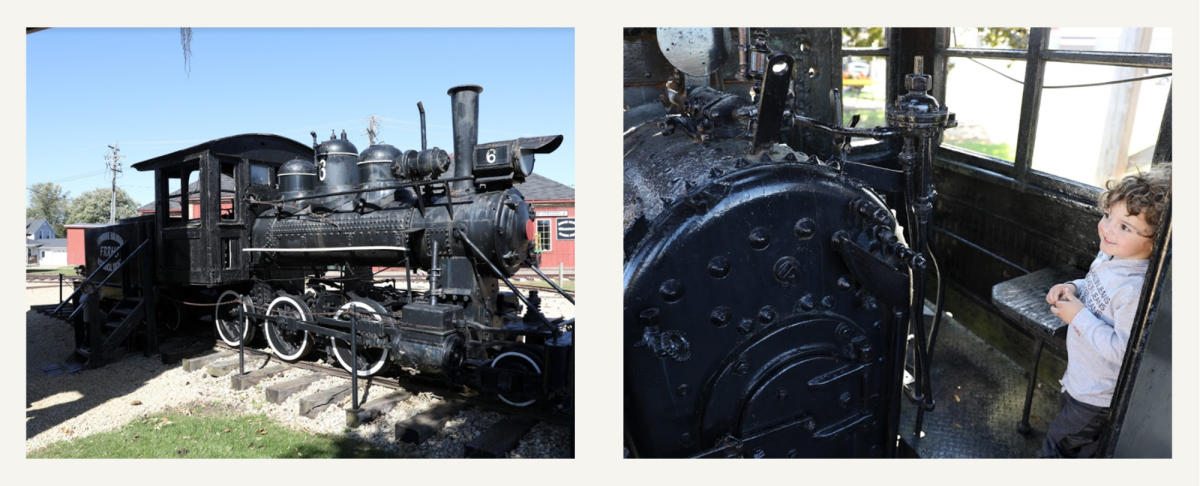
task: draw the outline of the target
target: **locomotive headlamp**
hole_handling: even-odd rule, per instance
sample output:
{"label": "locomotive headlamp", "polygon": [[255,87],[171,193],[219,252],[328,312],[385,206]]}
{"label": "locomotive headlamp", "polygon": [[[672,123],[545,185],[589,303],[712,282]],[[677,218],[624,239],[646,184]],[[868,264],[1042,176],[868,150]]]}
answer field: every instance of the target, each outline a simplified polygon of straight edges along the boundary
{"label": "locomotive headlamp", "polygon": [[472,173],[478,183],[482,183],[510,179],[521,182],[533,173],[534,161],[534,154],[553,152],[562,143],[563,135],[517,138],[519,139],[477,145],[475,149],[474,165]]}

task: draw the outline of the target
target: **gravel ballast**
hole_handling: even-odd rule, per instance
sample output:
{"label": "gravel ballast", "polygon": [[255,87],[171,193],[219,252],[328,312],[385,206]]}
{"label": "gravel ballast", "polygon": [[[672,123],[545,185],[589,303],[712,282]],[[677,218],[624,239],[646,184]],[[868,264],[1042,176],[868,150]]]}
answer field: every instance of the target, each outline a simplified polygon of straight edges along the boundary
{"label": "gravel ballast", "polygon": [[[245,391],[232,390],[229,376],[211,377],[202,369],[186,373],[179,364],[163,365],[159,356],[144,357],[139,351],[98,369],[73,371],[68,365],[74,340],[70,325],[29,310],[29,305],[58,303],[58,284],[28,283],[26,291],[26,454],[58,441],[74,439],[117,428],[134,420],[172,410],[185,410],[198,404],[216,404],[232,413],[263,414],[290,428],[313,433],[340,434],[356,437],[405,456],[426,457],[463,457],[463,446],[504,417],[498,412],[468,408],[446,422],[442,432],[418,446],[396,442],[393,431],[395,424],[444,402],[442,397],[417,389],[384,416],[357,428],[347,428],[345,409],[350,407],[348,396],[309,418],[297,414],[299,398],[345,382],[336,378],[322,378],[278,405],[265,401],[263,388],[311,372],[294,368],[266,379]],[[523,439],[508,457],[570,457],[572,452],[570,427],[538,423]],[[544,314],[552,316],[574,317],[574,309],[565,299],[542,292]],[[385,396],[393,389],[373,385],[366,393],[366,399]],[[257,367],[263,358],[247,356],[247,370]],[[367,386],[361,381],[360,390]]]}

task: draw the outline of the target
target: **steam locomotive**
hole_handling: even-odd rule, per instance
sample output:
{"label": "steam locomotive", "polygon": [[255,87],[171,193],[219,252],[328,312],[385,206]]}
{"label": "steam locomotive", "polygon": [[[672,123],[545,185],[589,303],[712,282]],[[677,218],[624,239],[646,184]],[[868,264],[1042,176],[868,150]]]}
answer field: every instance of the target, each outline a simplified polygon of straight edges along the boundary
{"label": "steam locomotive", "polygon": [[[844,60],[841,29],[805,28],[625,29],[624,236],[624,450],[627,457],[1025,457],[1042,439],[1013,420],[1001,431],[996,410],[1020,417],[1023,383],[988,396],[1000,380],[1018,382],[1021,371],[1010,360],[1003,371],[986,375],[979,359],[986,349],[1026,347],[1008,328],[990,332],[1003,338],[986,343],[965,331],[943,332],[943,295],[954,291],[957,309],[971,307],[981,321],[996,308],[980,305],[993,285],[1049,263],[1082,266],[1094,255],[1094,218],[1085,202],[966,166],[967,156],[941,146],[942,136],[959,118],[942,103],[946,53],[938,29],[888,29],[888,48],[857,48],[867,56],[888,56],[887,94],[880,125],[858,128],[859,116],[844,117],[837,68]],[[1033,243],[1049,232],[1068,235],[1048,252],[1001,246],[1021,235]],[[1162,435],[1127,434],[1125,450],[1160,450]],[[1113,410],[1127,408],[1130,397],[1163,385],[1150,370],[1140,392],[1128,385]],[[1070,215],[1031,228],[1013,227],[1029,213]],[[1038,365],[1035,357],[1025,408],[1027,421]],[[1150,353],[1131,341],[1128,363]],[[1170,286],[1169,278],[1149,285],[1148,297]],[[1154,301],[1145,296],[1143,315],[1154,320]],[[1147,411],[1136,420],[1153,422],[1163,414]],[[1169,309],[1157,329],[1170,329]],[[978,236],[981,227],[1005,237]],[[985,396],[1010,403],[976,403]]]}
{"label": "steam locomotive", "polygon": [[[572,376],[574,319],[549,318],[542,314],[537,290],[524,294],[508,280],[523,265],[537,266],[529,229],[534,213],[516,186],[532,173],[535,155],[552,153],[564,139],[559,135],[477,143],[479,85],[450,88],[455,156],[425,143],[424,107],[420,104],[421,150],[405,150],[379,143],[359,152],[343,133],[309,147],[279,136],[250,134],[219,139],[134,164],[135,169],[155,172],[156,212],[115,225],[87,230],[89,278],[83,293],[103,297],[100,287],[119,286],[118,298],[99,298],[83,301],[76,347],[99,363],[115,342],[135,334],[152,346],[161,323],[170,328],[182,312],[199,309],[203,318],[212,318],[218,338],[232,347],[251,341],[260,328],[275,357],[294,362],[321,348],[346,370],[365,378],[394,366],[463,383],[519,407],[539,400],[567,403]],[[374,267],[405,267],[405,284],[376,282]],[[413,270],[426,272],[427,288],[413,288]]]}

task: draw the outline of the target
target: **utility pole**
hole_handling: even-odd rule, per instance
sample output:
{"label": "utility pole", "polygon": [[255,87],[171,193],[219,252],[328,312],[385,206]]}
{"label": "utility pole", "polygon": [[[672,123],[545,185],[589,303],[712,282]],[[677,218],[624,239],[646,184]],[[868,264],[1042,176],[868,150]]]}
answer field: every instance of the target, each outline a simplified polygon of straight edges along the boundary
{"label": "utility pole", "polygon": [[375,145],[378,134],[378,126],[380,119],[378,116],[372,115],[368,118],[369,127],[368,125],[367,133],[369,138],[369,145]]}
{"label": "utility pole", "polygon": [[115,223],[116,207],[116,192],[115,180],[118,174],[122,172],[120,160],[124,156],[119,154],[119,148],[117,144],[107,146],[113,151],[105,156],[107,169],[112,172],[112,183],[111,196],[110,217],[109,224]]}

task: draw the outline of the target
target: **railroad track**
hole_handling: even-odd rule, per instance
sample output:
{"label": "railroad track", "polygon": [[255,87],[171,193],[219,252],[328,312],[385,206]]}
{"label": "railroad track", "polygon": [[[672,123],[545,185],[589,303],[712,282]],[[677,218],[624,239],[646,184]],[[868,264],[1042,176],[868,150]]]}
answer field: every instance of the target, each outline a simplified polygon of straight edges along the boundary
{"label": "railroad track", "polygon": [[[256,385],[279,375],[290,369],[302,369],[308,373],[285,380],[277,380],[261,388],[268,402],[279,404],[294,396],[299,396],[297,414],[312,418],[329,407],[340,407],[346,412],[346,425],[352,427],[386,419],[388,412],[400,404],[422,392],[429,392],[442,397],[442,401],[429,410],[392,424],[396,443],[422,444],[428,439],[442,435],[447,423],[460,414],[472,409],[497,413],[503,418],[463,446],[464,457],[505,457],[537,423],[542,422],[547,426],[563,428],[569,435],[573,422],[573,415],[556,410],[548,405],[514,408],[489,397],[484,397],[466,388],[418,376],[397,378],[383,377],[359,378],[357,392],[351,385],[350,373],[341,368],[302,360],[292,363],[280,362],[268,351],[246,348],[244,358],[245,374],[240,373],[238,348],[220,343],[210,350],[201,351],[201,355],[182,359],[183,371],[192,372],[202,370],[212,376],[230,376],[230,386],[245,393],[253,393]],[[359,403],[359,410],[352,410],[351,393],[360,397],[367,388],[380,397]],[[319,388],[311,385],[328,377],[336,377],[341,384]],[[390,391],[381,394],[373,390],[379,386]],[[570,450],[562,452],[569,457]],[[172,359],[164,354],[164,360]]]}
{"label": "railroad track", "polygon": [[[26,273],[26,282],[58,282],[60,274],[54,273],[43,274],[41,273]],[[76,275],[67,275],[63,274],[63,282],[70,282],[81,281],[83,277]]]}
{"label": "railroad track", "polygon": [[[520,289],[527,290],[537,290],[541,292],[544,292],[548,295],[558,295],[557,291],[552,288],[543,286],[526,284],[514,282],[514,286]],[[567,290],[563,289],[565,293],[573,298],[576,295],[574,291]]]}

